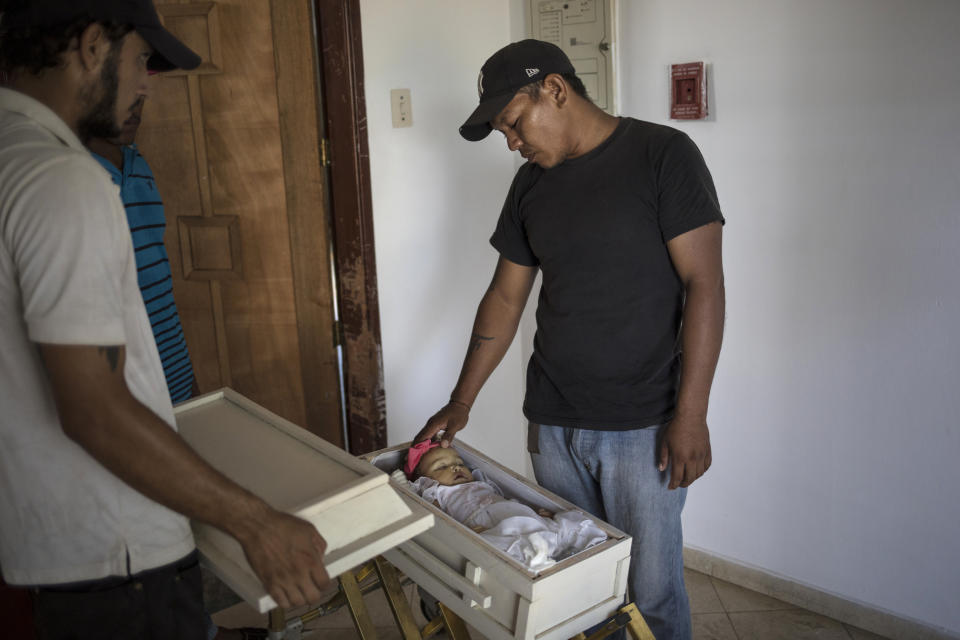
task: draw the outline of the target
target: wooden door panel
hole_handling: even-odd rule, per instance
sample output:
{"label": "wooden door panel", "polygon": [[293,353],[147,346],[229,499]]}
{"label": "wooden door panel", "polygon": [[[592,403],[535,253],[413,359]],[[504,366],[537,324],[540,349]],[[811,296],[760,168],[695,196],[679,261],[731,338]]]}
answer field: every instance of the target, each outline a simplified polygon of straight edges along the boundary
{"label": "wooden door panel", "polygon": [[341,320],[343,326],[346,409],[351,452],[358,454],[377,450],[386,446],[387,432],[375,256],[363,75],[362,44],[359,0],[315,0],[316,13],[315,22],[322,52],[325,116],[333,161],[330,180]]}
{"label": "wooden door panel", "polygon": [[175,297],[199,389],[206,391],[224,386],[221,376],[217,351],[217,341],[209,282],[184,280],[177,218],[182,217],[201,216],[203,212],[198,176],[195,144],[186,76],[156,78],[153,93],[144,106],[143,122],[137,136],[138,146],[152,168],[164,204],[167,221],[165,240],[174,282]]}
{"label": "wooden door panel", "polygon": [[331,211],[329,159],[323,152],[322,125],[322,106],[318,52],[320,48],[315,38],[311,0],[301,0],[294,2],[273,2],[271,7],[277,74],[277,88],[290,237],[302,375],[308,424],[324,423],[334,412],[341,417],[338,434],[327,433],[324,437],[346,448],[342,418],[345,413],[341,403],[341,382],[336,387],[326,383],[324,371],[340,371],[339,352],[330,348],[335,342],[335,333],[329,310],[329,301],[334,300],[334,284],[331,272],[333,236],[332,215],[318,216],[318,210]]}
{"label": "wooden door panel", "polygon": [[238,0],[220,3],[220,34],[231,34],[221,42],[225,73],[203,77],[201,87],[213,210],[239,216],[243,261],[243,281],[223,282],[222,293],[233,388],[263,406],[283,408],[278,413],[298,425],[306,424],[299,362],[284,181],[269,3]]}
{"label": "wooden door panel", "polygon": [[[147,107],[138,143],[154,170],[166,205],[168,224],[166,243],[173,264],[175,293],[201,392],[227,385],[283,417],[343,447],[337,361],[332,335],[333,316],[324,171],[319,162],[318,144],[304,147],[301,139],[319,141],[316,74],[311,71],[314,52],[308,0],[225,0],[157,6],[170,28],[205,57],[198,72],[165,74]],[[287,68],[296,61],[300,90],[281,112],[278,91],[290,94]],[[307,14],[307,19],[287,19],[298,12]],[[281,131],[298,136],[293,143]],[[277,15],[284,24],[273,24]],[[300,241],[306,233],[309,245]]]}

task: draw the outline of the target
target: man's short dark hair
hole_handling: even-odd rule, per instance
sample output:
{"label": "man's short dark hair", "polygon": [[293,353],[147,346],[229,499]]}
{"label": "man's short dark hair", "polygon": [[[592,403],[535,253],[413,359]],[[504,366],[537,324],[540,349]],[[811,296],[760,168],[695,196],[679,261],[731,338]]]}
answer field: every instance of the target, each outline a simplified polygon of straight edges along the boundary
{"label": "man's short dark hair", "polygon": [[[61,66],[63,54],[70,49],[83,31],[95,22],[99,22],[103,27],[108,40],[114,45],[132,30],[132,26],[100,20],[94,20],[88,15],[79,15],[73,20],[48,27],[4,30],[0,15],[0,68],[10,72],[21,70],[31,74],[38,74],[45,69]],[[16,0],[4,2],[0,0],[0,9],[11,8]]]}
{"label": "man's short dark hair", "polygon": [[[583,82],[575,73],[563,73],[561,76],[576,94],[588,101],[592,102]],[[520,88],[516,93],[522,93],[528,95],[534,100],[539,100],[539,92],[543,85],[543,80],[541,79]]]}

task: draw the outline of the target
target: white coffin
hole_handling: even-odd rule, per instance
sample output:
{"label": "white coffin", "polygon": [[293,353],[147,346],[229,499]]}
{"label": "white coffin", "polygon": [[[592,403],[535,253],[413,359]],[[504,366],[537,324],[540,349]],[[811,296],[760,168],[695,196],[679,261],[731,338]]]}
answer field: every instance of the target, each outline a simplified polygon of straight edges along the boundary
{"label": "white coffin", "polygon": [[[277,509],[303,518],[315,525],[326,541],[325,565],[330,576],[338,575],[429,529],[433,524],[433,516],[420,506],[404,500],[392,489],[385,474],[311,433],[268,411],[226,387],[178,405],[175,412],[180,435],[211,465]],[[264,613],[277,606],[252,572],[237,541],[217,528],[194,521],[192,525],[197,546],[203,562],[225,583],[253,607]]]}
{"label": "white coffin", "polygon": [[[533,572],[484,541],[482,537],[421,498],[404,483],[391,481],[410,506],[428,509],[435,517],[435,527],[383,554],[395,566],[491,640],[543,640],[566,639],[611,616],[624,603],[631,541],[629,536],[608,524],[597,522],[610,536],[607,541],[568,558],[539,573]],[[499,485],[506,496],[555,512],[578,508],[565,500],[503,467],[461,441],[454,445],[471,469],[481,469]],[[361,456],[383,471],[390,472],[399,467],[408,443]]]}

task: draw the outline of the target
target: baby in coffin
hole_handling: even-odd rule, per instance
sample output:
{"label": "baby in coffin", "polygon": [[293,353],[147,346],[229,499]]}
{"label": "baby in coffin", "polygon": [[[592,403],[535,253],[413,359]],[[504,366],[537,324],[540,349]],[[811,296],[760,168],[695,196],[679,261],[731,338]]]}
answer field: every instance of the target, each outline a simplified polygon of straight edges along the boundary
{"label": "baby in coffin", "polygon": [[542,509],[536,510],[525,504],[504,497],[499,487],[480,470],[470,472],[456,449],[440,447],[437,441],[421,441],[408,450],[404,471],[414,490],[424,499],[433,503],[450,516],[474,530],[488,542],[533,571],[539,571],[552,566],[555,562],[606,540],[607,536],[589,517],[579,511],[566,511],[554,514]]}

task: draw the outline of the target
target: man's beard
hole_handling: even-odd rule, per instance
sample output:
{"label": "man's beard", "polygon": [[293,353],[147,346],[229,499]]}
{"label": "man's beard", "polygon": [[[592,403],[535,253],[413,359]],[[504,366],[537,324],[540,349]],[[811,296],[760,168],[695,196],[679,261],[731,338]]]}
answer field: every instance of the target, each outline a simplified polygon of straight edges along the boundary
{"label": "man's beard", "polygon": [[114,42],[104,63],[98,83],[88,87],[83,90],[80,97],[84,104],[85,110],[78,123],[77,128],[79,138],[85,144],[93,137],[109,139],[120,135],[121,129],[117,122],[116,112],[118,93],[118,68],[120,48],[120,42]]}

